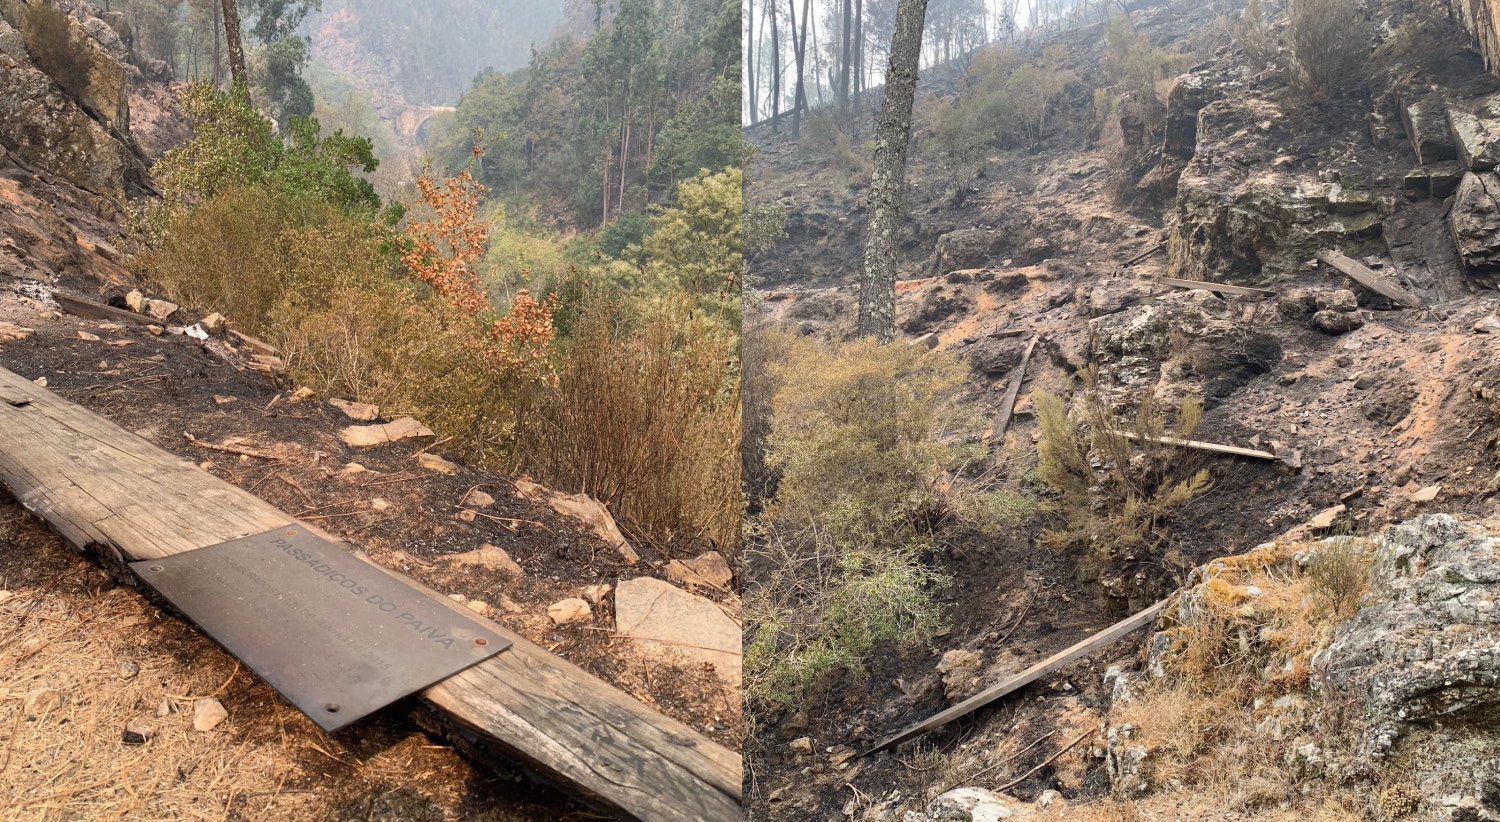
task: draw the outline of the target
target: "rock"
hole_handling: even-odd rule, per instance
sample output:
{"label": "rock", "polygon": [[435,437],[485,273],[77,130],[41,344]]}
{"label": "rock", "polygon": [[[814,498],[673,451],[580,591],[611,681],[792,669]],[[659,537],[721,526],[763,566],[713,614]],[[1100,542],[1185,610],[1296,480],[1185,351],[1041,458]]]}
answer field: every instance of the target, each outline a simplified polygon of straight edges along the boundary
{"label": "rock", "polygon": [[444,561],[477,566],[516,576],[522,576],[524,572],[521,566],[513,560],[505,550],[492,544],[484,544],[480,548],[467,552],[449,555],[442,558]]}
{"label": "rock", "polygon": [[118,663],[117,668],[117,672],[120,678],[127,680],[133,679],[140,673],[140,665],[130,660],[125,660]]}
{"label": "rock", "polygon": [[1313,314],[1311,321],[1312,327],[1318,330],[1331,335],[1338,335],[1361,328],[1365,322],[1359,312],[1349,312],[1333,310],[1321,310]]}
{"label": "rock", "polygon": [[447,475],[453,475],[458,473],[460,469],[458,465],[437,455],[425,452],[418,455],[417,460],[420,466],[424,469]]}
{"label": "rock", "polygon": [[1445,514],[1432,513],[1389,527],[1376,541],[1370,589],[1354,617],[1336,628],[1331,644],[1312,659],[1314,693],[1346,694],[1357,701],[1364,723],[1363,756],[1381,756],[1412,726],[1440,723],[1451,733],[1488,732],[1486,722],[1500,711],[1500,537],[1481,526],[1467,524]]}
{"label": "rock", "polygon": [[642,646],[670,649],[688,658],[713,665],[720,678],[737,688],[741,680],[742,628],[714,602],[682,590],[664,581],[647,576],[620,581],[615,592],[615,619],[617,634],[635,637]]}
{"label": "rock", "polygon": [[933,276],[941,276],[956,270],[982,268],[987,261],[1001,254],[1010,244],[1011,238],[1005,233],[989,229],[967,228],[950,232],[939,237],[934,247],[934,255],[931,265]]}
{"label": "rock", "polygon": [[485,492],[476,488],[469,490],[460,502],[461,505],[471,506],[477,508],[487,508],[495,503],[494,497]]}
{"label": "rock", "polygon": [[1472,330],[1476,333],[1500,334],[1500,318],[1495,315],[1490,315],[1478,321],[1472,326]]}
{"label": "rock", "polygon": [[503,593],[499,595],[501,609],[508,613],[517,614],[521,613],[525,610],[521,605],[515,602],[509,595]]}
{"label": "rock", "polygon": [[1089,317],[1098,317],[1118,312],[1128,307],[1149,302],[1154,297],[1152,283],[1131,279],[1116,279],[1107,281],[1091,290],[1088,300]]}
{"label": "rock", "polygon": [[202,732],[210,731],[224,721],[228,716],[228,712],[217,699],[211,698],[195,700],[194,707],[193,726],[195,730]]}
{"label": "rock", "polygon": [[292,392],[292,398],[295,400],[301,400],[313,398],[315,396],[315,392],[310,387],[302,386]]}
{"label": "rock", "polygon": [[165,321],[173,314],[177,312],[181,307],[176,304],[166,300],[148,299],[144,303],[144,313],[160,321]]}
{"label": "rock", "polygon": [[25,339],[34,333],[34,329],[20,326],[16,324],[5,321],[0,321],[0,342],[13,341],[17,341]]}
{"label": "rock", "polygon": [[1326,509],[1308,521],[1308,527],[1313,530],[1325,530],[1331,528],[1334,524],[1338,516],[1348,510],[1344,504],[1339,504]]}
{"label": "rock", "polygon": [[349,462],[342,468],[344,474],[351,475],[367,472],[369,470],[363,465],[356,462]]}
{"label": "rock", "polygon": [[923,346],[929,350],[934,350],[940,345],[940,336],[936,333],[927,333],[916,339],[912,340],[910,344]]}
{"label": "rock", "polygon": [[367,447],[408,438],[427,437],[434,436],[434,432],[422,425],[409,415],[385,424],[361,426],[350,426],[340,430],[339,437],[344,443],[353,447]]}
{"label": "rock", "polygon": [[788,748],[792,753],[805,756],[811,755],[813,747],[810,737],[804,736],[796,739],[789,743]]}
{"label": "rock", "polygon": [[226,321],[221,313],[213,312],[204,317],[199,321],[199,325],[203,328],[209,331],[215,331],[221,328]]}
{"label": "rock", "polygon": [[55,688],[40,686],[30,691],[26,696],[23,703],[23,715],[29,717],[38,717],[47,714],[61,706],[63,701],[62,692]]}
{"label": "rock", "polygon": [[952,649],[944,653],[936,667],[937,672],[943,681],[945,694],[950,702],[956,702],[971,695],[975,692],[981,666],[983,661],[983,654],[979,651],[963,649]]}
{"label": "rock", "polygon": [[224,405],[236,401],[237,397],[222,395],[214,395],[213,399],[216,405]]}
{"label": "rock", "polygon": [[613,589],[612,585],[602,584],[594,584],[584,587],[581,592],[584,599],[593,605],[597,606],[601,604],[604,598],[608,596]]}
{"label": "rock", "polygon": [[639,556],[620,530],[614,519],[603,505],[585,494],[564,494],[525,479],[520,479],[514,482],[519,495],[526,499],[548,503],[555,511],[585,524],[602,540],[616,550],[625,564],[633,565],[639,561]]}
{"label": "rock", "polygon": [[1409,501],[1415,503],[1421,503],[1430,502],[1436,499],[1442,487],[1441,483],[1422,488],[1409,497]]}
{"label": "rock", "polygon": [[101,340],[100,336],[88,332],[78,331],[77,334],[77,338],[84,341],[92,341],[96,342]]}
{"label": "rock", "polygon": [[1036,801],[1037,808],[1046,809],[1055,805],[1061,807],[1067,803],[1060,792],[1050,789],[1043,792]]}
{"label": "rock", "polygon": [[48,387],[48,377],[42,376],[34,379],[32,382],[40,387]]}
{"label": "rock", "polygon": [[1002,338],[984,338],[973,344],[965,354],[972,369],[991,378],[997,378],[1007,375],[1018,365],[1026,347],[1026,342],[1018,336]]}
{"label": "rock", "polygon": [[154,729],[144,726],[132,724],[127,724],[124,728],[122,734],[122,742],[126,744],[144,744],[154,737]]}
{"label": "rock", "polygon": [[979,787],[959,787],[943,793],[929,802],[925,812],[926,818],[932,822],[999,822],[1003,820],[1024,820],[1032,818],[1034,814],[1031,808],[1010,796]]}
{"label": "rock", "polygon": [[1010,294],[1022,291],[1029,285],[1030,279],[1023,273],[1018,273],[992,275],[986,282],[984,292],[995,294]]}
{"label": "rock", "polygon": [[361,422],[372,422],[379,418],[379,410],[378,406],[371,404],[344,400],[332,397],[328,402],[350,419]]}
{"label": "rock", "polygon": [[492,608],[486,603],[480,600],[470,600],[464,604],[468,609],[482,616],[488,616]]}
{"label": "rock", "polygon": [[147,326],[147,331],[153,336],[161,336],[165,331],[165,327],[158,325],[152,324]]}
{"label": "rock", "polygon": [[1126,796],[1143,794],[1150,789],[1149,772],[1150,751],[1145,745],[1133,744],[1138,731],[1134,725],[1123,724],[1109,728],[1106,734],[1106,769],[1113,787],[1119,793]]}
{"label": "rock", "polygon": [[1315,306],[1318,311],[1326,310],[1346,312],[1352,312],[1358,310],[1358,301],[1354,292],[1348,289],[1335,289],[1316,292],[1314,296]]}
{"label": "rock", "polygon": [[1500,270],[1500,199],[1500,176],[1493,172],[1465,174],[1459,185],[1449,213],[1449,227],[1456,247],[1464,265],[1473,272],[1491,272]]}
{"label": "rock", "polygon": [[157,718],[163,718],[174,712],[173,702],[169,699],[163,698],[159,703],[156,709],[155,714]]}
{"label": "rock", "polygon": [[1403,127],[1420,163],[1424,165],[1457,158],[1458,154],[1448,124],[1448,118],[1442,95],[1436,94],[1418,98],[1414,95],[1401,94],[1399,109]]}
{"label": "rock", "polygon": [[1475,171],[1490,171],[1500,164],[1500,121],[1479,117],[1451,106],[1447,112],[1451,134],[1459,159],[1469,169]]}
{"label": "rock", "polygon": [[924,334],[951,316],[965,312],[972,307],[972,302],[962,289],[956,287],[949,289],[939,286],[928,290],[913,312],[900,323],[900,327],[904,332],[914,334]]}
{"label": "rock", "polygon": [[578,598],[567,598],[559,601],[549,606],[547,610],[548,615],[554,624],[561,625],[592,618],[592,611],[589,605],[585,600]]}
{"label": "rock", "polygon": [[378,511],[386,511],[392,507],[391,503],[385,499],[376,497],[371,499],[370,504],[371,509]]}
{"label": "rock", "polygon": [[687,561],[672,560],[666,569],[667,579],[687,585],[690,591],[698,586],[704,586],[727,590],[733,578],[733,574],[722,554],[715,551],[706,553]]}

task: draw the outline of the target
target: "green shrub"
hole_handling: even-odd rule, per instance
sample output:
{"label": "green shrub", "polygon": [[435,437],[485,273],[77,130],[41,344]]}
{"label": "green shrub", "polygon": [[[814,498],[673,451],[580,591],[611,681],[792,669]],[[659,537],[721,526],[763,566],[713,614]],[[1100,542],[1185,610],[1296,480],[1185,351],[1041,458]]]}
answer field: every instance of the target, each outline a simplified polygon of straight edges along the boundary
{"label": "green shrub", "polygon": [[[866,340],[831,346],[781,330],[755,336],[770,342],[750,357],[748,415],[765,423],[765,467],[779,477],[774,495],[748,527],[752,589],[746,601],[749,643],[746,653],[747,690],[753,698],[778,707],[796,703],[819,678],[842,669],[861,675],[865,660],[877,642],[909,647],[925,643],[941,628],[941,610],[933,595],[947,580],[923,560],[933,547],[934,510],[945,508],[941,490],[947,470],[978,454],[977,421],[953,400],[963,385],[965,368],[955,357],[916,346],[879,344]],[[942,431],[961,433],[957,438],[937,438]]]}
{"label": "green shrub", "polygon": [[1060,518],[1062,527],[1044,533],[1044,542],[1055,547],[1084,546],[1106,561],[1134,548],[1160,553],[1170,541],[1170,525],[1176,511],[1211,488],[1211,479],[1198,452],[1153,440],[1164,438],[1189,439],[1201,419],[1202,404],[1192,400],[1181,405],[1171,430],[1149,395],[1142,400],[1132,421],[1119,422],[1106,400],[1092,384],[1080,396],[1070,411],[1059,397],[1043,393],[1037,401],[1041,431],[1038,474],[1054,494],[1045,507]]}

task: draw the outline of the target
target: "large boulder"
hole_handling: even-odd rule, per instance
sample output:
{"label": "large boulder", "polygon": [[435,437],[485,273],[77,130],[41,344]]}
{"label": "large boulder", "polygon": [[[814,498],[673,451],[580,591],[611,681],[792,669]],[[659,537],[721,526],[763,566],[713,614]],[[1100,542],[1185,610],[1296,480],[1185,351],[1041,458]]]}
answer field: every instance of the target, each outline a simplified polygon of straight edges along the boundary
{"label": "large boulder", "polygon": [[933,254],[931,274],[940,276],[956,270],[979,268],[1008,248],[1012,239],[1007,233],[991,229],[977,228],[964,228],[944,234],[938,238]]}
{"label": "large boulder", "polygon": [[1472,271],[1485,272],[1500,270],[1500,202],[1496,201],[1500,193],[1500,176],[1493,172],[1467,173],[1459,186],[1449,214],[1449,225],[1456,248],[1465,266]]}
{"label": "large boulder", "polygon": [[127,65],[128,50],[114,29],[96,17],[88,17],[83,22],[48,4],[33,4],[12,0],[2,0],[0,10],[8,23],[21,34],[33,65],[47,72],[55,83],[106,129],[125,135],[129,133],[129,83]]}
{"label": "large boulder", "polygon": [[[7,53],[0,53],[0,144],[26,163],[55,173],[80,187],[98,194],[108,195],[122,189],[128,171],[137,163],[130,151],[68,98],[48,76],[30,64],[21,62]],[[0,20],[0,36],[10,27]]]}
{"label": "large boulder", "polygon": [[1464,722],[1491,725],[1500,719],[1500,538],[1481,527],[1463,523],[1445,514],[1423,516],[1391,527],[1379,539],[1365,607],[1337,629],[1332,643],[1313,659],[1314,686],[1326,693],[1353,694],[1363,706],[1367,727],[1365,739],[1367,753],[1378,755],[1388,750],[1405,730],[1417,723]]}

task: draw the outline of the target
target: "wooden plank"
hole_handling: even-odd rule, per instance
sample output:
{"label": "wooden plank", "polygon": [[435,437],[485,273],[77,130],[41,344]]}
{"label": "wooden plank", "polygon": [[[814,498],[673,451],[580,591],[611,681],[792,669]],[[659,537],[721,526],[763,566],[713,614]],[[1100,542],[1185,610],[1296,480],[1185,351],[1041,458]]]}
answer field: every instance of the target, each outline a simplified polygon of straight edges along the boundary
{"label": "wooden plank", "polygon": [[1131,267],[1153,255],[1153,254],[1166,248],[1166,244],[1162,242],[1158,242],[1135,255],[1121,264],[1120,268],[1123,269]]}
{"label": "wooden plank", "polygon": [[1156,280],[1162,284],[1184,289],[1206,290],[1217,293],[1222,293],[1259,298],[1272,298],[1278,293],[1272,290],[1201,281],[1186,280],[1168,277],[1161,277]]}
{"label": "wooden plank", "polygon": [[[515,643],[509,651],[425,690],[421,696],[422,714],[466,749],[518,762],[537,777],[621,818],[658,820],[741,820],[741,757],[499,625],[494,629]],[[292,516],[75,404],[0,367],[0,395],[25,400],[25,405],[0,404],[0,479],[26,508],[41,516],[78,548],[101,548],[125,560],[150,559],[190,550],[297,522]]]}
{"label": "wooden plank", "polygon": [[64,311],[86,319],[127,322],[144,325],[153,324],[157,321],[150,317],[59,292],[53,292],[53,298]]}
{"label": "wooden plank", "polygon": [[1276,454],[1269,452],[1252,449],[1206,442],[1162,437],[1142,437],[1132,432],[1116,432],[1128,439],[1189,448],[1215,453],[1275,461],[1281,458]]}
{"label": "wooden plank", "polygon": [[868,755],[904,742],[990,704],[1047,674],[1097,650],[1108,646],[1139,628],[1153,622],[1168,600],[1163,600],[1047,658],[1017,675],[899,732],[887,738],[861,755]]}
{"label": "wooden plank", "polygon": [[1319,259],[1343,273],[1364,287],[1398,304],[1411,308],[1421,308],[1425,305],[1420,298],[1355,260],[1334,250],[1329,250],[1320,255]]}
{"label": "wooden plank", "polygon": [[993,425],[991,433],[991,443],[998,443],[1007,430],[1021,386],[1025,379],[1029,360],[1037,344],[1040,335],[1034,335],[1028,344],[1019,363],[1010,374],[1007,391],[1001,402],[1000,410]]}

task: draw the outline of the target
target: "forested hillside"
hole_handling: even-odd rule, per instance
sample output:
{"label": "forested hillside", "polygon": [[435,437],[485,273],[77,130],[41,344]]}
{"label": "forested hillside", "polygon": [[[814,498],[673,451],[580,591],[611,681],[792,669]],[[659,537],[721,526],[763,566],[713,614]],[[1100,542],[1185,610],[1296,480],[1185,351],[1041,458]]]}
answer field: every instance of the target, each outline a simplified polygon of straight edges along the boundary
{"label": "forested hillside", "polygon": [[696,0],[623,0],[586,42],[566,35],[535,54],[529,67],[512,73],[486,71],[459,100],[455,113],[434,125],[430,148],[437,165],[454,168],[467,163],[477,128],[488,151],[474,168],[475,177],[507,202],[530,201],[544,216],[582,227],[616,223],[615,250],[643,235],[647,205],[674,202],[676,185],[705,169],[713,173],[739,164],[739,9],[737,3]]}

